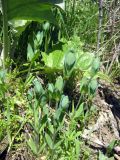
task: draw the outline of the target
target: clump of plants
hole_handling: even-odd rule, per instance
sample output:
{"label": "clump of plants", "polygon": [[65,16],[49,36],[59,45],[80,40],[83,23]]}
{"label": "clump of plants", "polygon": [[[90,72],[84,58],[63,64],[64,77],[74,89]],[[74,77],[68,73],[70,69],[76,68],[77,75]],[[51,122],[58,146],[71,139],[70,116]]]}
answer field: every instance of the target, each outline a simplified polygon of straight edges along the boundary
{"label": "clump of plants", "polygon": [[[0,116],[0,158],[14,159],[13,157],[24,159],[30,156],[37,160],[37,159],[56,160],[56,159],[65,160],[89,159],[92,153],[89,147],[87,146],[83,137],[83,131],[86,129],[91,118],[95,116],[95,107],[93,104],[93,99],[99,86],[98,79],[108,79],[108,76],[99,70],[102,64],[100,60],[99,50],[95,50],[97,31],[93,28],[97,28],[98,8],[98,3],[87,0],[84,2],[75,1],[65,2],[65,10],[63,10],[58,6],[64,1],[54,1],[48,0],[44,2],[35,0],[24,1],[22,0],[17,2],[14,0],[1,0],[0,7],[1,11],[0,20],[3,24],[0,28],[0,53]],[[111,145],[108,148],[108,153],[106,153],[109,157],[113,155],[109,153],[112,152]],[[100,151],[99,153],[98,158],[100,159],[105,156]],[[88,47],[86,50],[86,41],[88,43]],[[115,73],[118,73],[118,69],[115,69]],[[94,22],[90,23],[93,17]],[[18,152],[28,152],[24,154]],[[114,146],[118,143],[115,141]],[[24,151],[20,148],[25,148]]]}

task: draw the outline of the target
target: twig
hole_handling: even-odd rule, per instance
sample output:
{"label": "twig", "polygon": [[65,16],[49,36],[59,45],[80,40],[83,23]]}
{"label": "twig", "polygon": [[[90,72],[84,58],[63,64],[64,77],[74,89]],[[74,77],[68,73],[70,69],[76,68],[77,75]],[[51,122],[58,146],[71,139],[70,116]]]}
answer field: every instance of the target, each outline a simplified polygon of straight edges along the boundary
{"label": "twig", "polygon": [[97,44],[97,50],[99,50],[100,46],[101,36],[102,26],[103,12],[103,0],[99,0],[99,22],[98,31]]}

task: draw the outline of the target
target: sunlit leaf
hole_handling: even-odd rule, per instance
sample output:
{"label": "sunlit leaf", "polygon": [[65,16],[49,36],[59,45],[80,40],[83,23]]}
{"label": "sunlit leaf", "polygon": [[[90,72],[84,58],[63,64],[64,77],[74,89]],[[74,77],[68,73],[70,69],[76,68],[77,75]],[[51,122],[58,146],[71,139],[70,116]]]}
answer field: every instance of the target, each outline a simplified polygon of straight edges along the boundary
{"label": "sunlit leaf", "polygon": [[65,109],[67,108],[69,104],[69,100],[68,96],[65,96],[63,95],[60,102],[60,106]]}
{"label": "sunlit leaf", "polygon": [[30,62],[34,56],[34,52],[31,45],[29,44],[28,43],[27,52],[27,58]]}
{"label": "sunlit leaf", "polygon": [[48,145],[50,148],[51,149],[53,149],[53,142],[49,134],[46,133],[45,136],[46,141]]}
{"label": "sunlit leaf", "polygon": [[60,75],[56,80],[55,87],[59,92],[62,92],[63,88],[63,79]]}
{"label": "sunlit leaf", "polygon": [[78,118],[82,115],[80,114],[83,114],[84,108],[84,104],[83,102],[75,112],[74,118]]}
{"label": "sunlit leaf", "polygon": [[50,53],[49,54],[48,56],[46,53],[42,53],[42,59],[45,64],[45,66],[52,68],[54,68],[58,69],[63,68],[63,64],[64,54],[61,50],[56,50]]}
{"label": "sunlit leaf", "polygon": [[94,55],[91,53],[86,52],[82,54],[79,58],[77,64],[77,69],[78,67],[82,70],[86,70],[89,69],[89,68],[91,65],[93,61]]}
{"label": "sunlit leaf", "polygon": [[51,8],[52,10],[53,5],[56,5],[54,4],[62,2],[62,0],[55,1],[53,0],[24,0],[26,1],[22,0],[18,1],[14,0],[7,0],[8,12],[7,10],[8,14],[8,20],[14,19],[23,20],[30,20],[37,21],[41,22],[47,20],[45,21],[49,21],[53,23],[55,22],[55,16],[54,18]]}

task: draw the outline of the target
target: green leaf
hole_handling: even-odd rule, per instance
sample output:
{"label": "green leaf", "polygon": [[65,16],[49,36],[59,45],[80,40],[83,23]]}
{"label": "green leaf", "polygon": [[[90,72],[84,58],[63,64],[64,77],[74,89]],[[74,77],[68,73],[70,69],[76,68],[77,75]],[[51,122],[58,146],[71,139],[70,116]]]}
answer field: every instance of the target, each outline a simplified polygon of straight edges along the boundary
{"label": "green leaf", "polygon": [[43,108],[43,113],[47,115],[48,117],[49,115],[49,109],[47,105],[44,105]]}
{"label": "green leaf", "polygon": [[30,44],[28,44],[27,51],[27,58],[29,61],[33,61],[32,60],[34,56],[34,52]]}
{"label": "green leaf", "polygon": [[50,23],[46,22],[43,24],[43,29],[46,31],[48,31],[50,27]]}
{"label": "green leaf", "polygon": [[59,120],[59,118],[62,112],[62,108],[58,108],[55,112],[54,117],[55,119]]}
{"label": "green leaf", "polygon": [[61,93],[63,90],[63,78],[60,76],[59,76],[56,81],[55,86],[56,89]]}
{"label": "green leaf", "polygon": [[89,84],[89,87],[90,93],[94,94],[98,86],[98,83],[96,79],[92,79]]}
{"label": "green leaf", "polygon": [[83,77],[80,83],[80,92],[83,93],[87,93],[88,91],[88,80],[89,82],[88,78],[84,77]]}
{"label": "green leaf", "polygon": [[42,52],[42,61],[46,64],[44,65],[51,68],[55,68],[58,69],[63,68],[63,61],[64,55],[63,51],[59,50],[56,50],[50,53],[49,54],[48,56],[46,53]]}
{"label": "green leaf", "polygon": [[112,140],[112,142],[108,145],[107,150],[107,155],[110,156],[113,154],[113,150],[117,142],[117,140]]}
{"label": "green leaf", "polygon": [[92,70],[96,72],[96,70],[97,72],[100,66],[100,60],[98,56],[96,59],[95,57],[92,63]]}
{"label": "green leaf", "polygon": [[29,87],[27,88],[29,88],[32,83],[34,79],[34,77],[30,72],[30,74],[27,78],[24,84],[25,88]]}
{"label": "green leaf", "polygon": [[32,100],[34,95],[33,96],[33,91],[30,89],[29,89],[27,94],[28,100]]}
{"label": "green leaf", "polygon": [[47,97],[44,95],[43,95],[40,100],[40,105],[42,106],[46,105],[47,101]]}
{"label": "green leaf", "polygon": [[69,100],[68,96],[64,96],[64,95],[61,97],[60,106],[61,107],[64,109],[66,109],[69,105]]}
{"label": "green leaf", "polygon": [[74,119],[78,118],[82,115],[80,114],[83,114],[84,108],[84,103],[82,103],[77,110],[78,111],[75,111]]}
{"label": "green leaf", "polygon": [[70,72],[74,66],[76,61],[75,53],[74,52],[70,50],[65,56],[64,62],[65,72]]}
{"label": "green leaf", "polygon": [[46,141],[48,145],[50,148],[51,149],[53,149],[53,142],[50,136],[48,136],[50,135],[46,133],[45,136]]}
{"label": "green leaf", "polygon": [[35,44],[36,47],[41,45],[43,40],[43,35],[44,37],[43,32],[44,31],[41,32],[39,31],[36,36],[37,42],[36,46]]}
{"label": "green leaf", "polygon": [[37,155],[38,153],[37,147],[36,144],[32,138],[30,138],[27,142],[28,145],[34,154]]}
{"label": "green leaf", "polygon": [[54,85],[52,83],[48,83],[48,91],[52,93],[54,92]]}
{"label": "green leaf", "polygon": [[40,145],[39,152],[40,154],[44,149],[46,145],[46,143],[42,143],[44,144],[41,146]]}
{"label": "green leaf", "polygon": [[42,119],[40,123],[41,123],[40,126],[41,124],[40,128],[39,133],[40,135],[41,133],[45,127],[48,120],[48,118],[46,114]]}
{"label": "green leaf", "polygon": [[33,83],[34,83],[34,88],[36,93],[40,95],[42,95],[44,92],[43,88],[41,84],[38,80],[39,79],[35,79]]}
{"label": "green leaf", "polygon": [[50,124],[48,126],[49,131],[53,134],[54,132],[54,126]]}
{"label": "green leaf", "polygon": [[54,149],[58,149],[58,148],[61,144],[63,141],[64,140],[60,140],[54,145]]}
{"label": "green leaf", "polygon": [[92,53],[86,52],[84,53],[80,56],[78,61],[76,67],[82,69],[80,70],[85,70],[89,69],[89,68],[91,65],[93,61],[94,55]]}
{"label": "green leaf", "polygon": [[76,153],[76,158],[79,159],[80,153],[80,140],[76,139],[75,141]]}
{"label": "green leaf", "polygon": [[8,16],[8,20],[14,19],[23,20],[28,20],[37,21],[41,22],[46,20],[47,21],[51,21],[49,22],[55,23],[55,17],[54,17],[51,9],[53,5],[57,2],[58,2],[58,3],[62,1],[62,0],[57,1],[51,0],[24,0],[26,1],[22,0],[18,1],[14,0],[7,0],[8,11],[7,12]]}
{"label": "green leaf", "polygon": [[4,81],[6,76],[7,71],[5,70],[0,70],[0,80]]}

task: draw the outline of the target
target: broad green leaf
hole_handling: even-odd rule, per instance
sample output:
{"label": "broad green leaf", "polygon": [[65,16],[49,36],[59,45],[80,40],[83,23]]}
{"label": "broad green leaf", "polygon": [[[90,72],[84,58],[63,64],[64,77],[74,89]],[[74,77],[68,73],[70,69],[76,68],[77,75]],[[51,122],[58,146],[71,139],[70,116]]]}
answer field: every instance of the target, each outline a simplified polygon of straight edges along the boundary
{"label": "broad green leaf", "polygon": [[52,68],[54,68],[58,69],[63,68],[63,64],[64,54],[61,50],[56,50],[50,53],[49,54],[48,56],[47,54],[43,52],[42,55],[42,59],[45,64],[45,66]]}
{"label": "broad green leaf", "polygon": [[55,22],[55,17],[54,17],[51,9],[54,4],[58,2],[59,3],[63,1],[61,0],[56,1],[52,0],[24,0],[26,1],[22,0],[17,1],[15,0],[7,0],[6,3],[7,3],[8,13],[7,11],[8,16],[8,20],[16,19],[19,20],[30,20],[37,21],[41,22],[47,20],[45,21],[49,21],[53,23]]}
{"label": "broad green leaf", "polygon": [[49,134],[46,133],[45,136],[46,141],[48,145],[50,148],[51,149],[53,149],[53,142]]}
{"label": "broad green leaf", "polygon": [[76,67],[82,69],[80,70],[85,70],[89,69],[89,68],[91,65],[93,61],[94,55],[92,53],[86,52],[84,53],[80,56],[78,61]]}
{"label": "broad green leaf", "polygon": [[56,81],[55,86],[56,89],[61,93],[63,89],[63,78],[60,76],[59,76]]}

